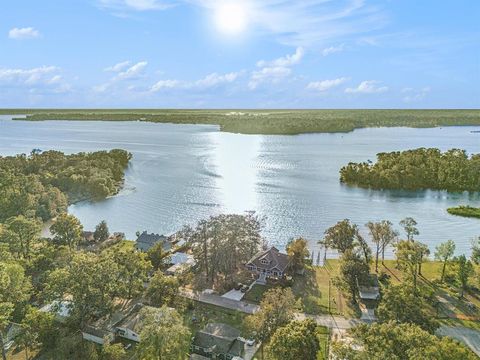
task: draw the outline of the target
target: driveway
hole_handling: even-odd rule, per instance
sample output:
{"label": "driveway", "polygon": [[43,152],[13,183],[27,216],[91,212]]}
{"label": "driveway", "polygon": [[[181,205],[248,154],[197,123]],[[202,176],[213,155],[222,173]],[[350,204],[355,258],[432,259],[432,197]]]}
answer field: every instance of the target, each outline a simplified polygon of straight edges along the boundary
{"label": "driveway", "polygon": [[238,290],[233,289],[221,296],[228,299],[240,301],[244,296],[246,294]]}
{"label": "driveway", "polygon": [[456,339],[467,345],[471,349],[480,357],[480,333],[479,331],[463,327],[441,326],[437,331],[438,335],[448,336]]}
{"label": "driveway", "polygon": [[259,310],[259,306],[242,301],[234,300],[227,298],[214,294],[198,293],[185,289],[181,289],[180,294],[185,297],[205,303],[229,309],[238,311],[249,314],[253,314]]}

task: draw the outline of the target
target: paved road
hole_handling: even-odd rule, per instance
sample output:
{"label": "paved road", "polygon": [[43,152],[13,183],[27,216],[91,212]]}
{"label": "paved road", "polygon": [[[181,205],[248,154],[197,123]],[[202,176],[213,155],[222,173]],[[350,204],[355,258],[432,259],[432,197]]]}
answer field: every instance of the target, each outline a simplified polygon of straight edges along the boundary
{"label": "paved road", "polygon": [[[247,302],[230,299],[214,294],[197,293],[185,289],[181,289],[180,294],[185,297],[205,303],[249,314],[253,314],[259,310],[259,306]],[[331,329],[340,331],[349,329],[357,325],[364,323],[371,323],[374,321],[365,316],[363,319],[347,319],[341,316],[325,315],[313,315],[302,313],[298,313],[294,315],[298,321],[308,318],[313,319],[317,324]],[[480,356],[480,332],[469,328],[459,327],[441,326],[437,331],[438,335],[449,336],[458,340],[464,343],[473,350],[476,354]]]}
{"label": "paved road", "polygon": [[480,333],[479,331],[463,327],[455,326],[457,327],[447,326],[441,326],[437,331],[437,335],[448,336],[454,338],[466,344],[473,351],[480,357]]}

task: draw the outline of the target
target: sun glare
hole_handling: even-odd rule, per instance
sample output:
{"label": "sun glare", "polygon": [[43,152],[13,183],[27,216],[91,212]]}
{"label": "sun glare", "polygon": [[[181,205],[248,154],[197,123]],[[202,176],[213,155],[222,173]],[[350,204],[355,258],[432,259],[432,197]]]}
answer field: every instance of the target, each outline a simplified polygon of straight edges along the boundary
{"label": "sun glare", "polygon": [[246,28],[248,20],[247,19],[247,14],[246,7],[240,3],[234,2],[230,2],[221,4],[215,9],[215,22],[218,29],[223,33],[231,35],[239,34],[243,32]]}

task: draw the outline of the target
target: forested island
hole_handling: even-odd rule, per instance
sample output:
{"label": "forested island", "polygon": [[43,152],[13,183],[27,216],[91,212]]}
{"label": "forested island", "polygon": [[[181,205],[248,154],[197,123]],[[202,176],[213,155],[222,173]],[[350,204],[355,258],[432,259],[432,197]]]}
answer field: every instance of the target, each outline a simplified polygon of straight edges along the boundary
{"label": "forested island", "polygon": [[123,184],[124,172],[131,158],[131,154],[123,150],[116,150],[68,155],[58,151],[46,151],[34,150],[28,155],[21,155],[5,157],[0,157],[0,223],[11,217],[21,215],[28,217],[36,217],[46,221],[55,217],[59,214],[66,211],[68,205],[81,200],[100,200],[117,193]]}
{"label": "forested island", "polygon": [[363,188],[380,189],[421,190],[429,189],[436,190],[445,190],[453,192],[461,192],[465,191],[474,192],[480,191],[480,153],[469,156],[465,150],[455,149],[443,152],[435,148],[420,148],[413,150],[377,154],[377,162],[350,163],[340,170],[340,182],[350,185],[358,186]]}
{"label": "forested island", "polygon": [[[11,115],[27,115],[26,119],[33,121],[51,120],[118,121],[140,121],[164,123],[220,125],[221,131],[234,133],[253,134],[291,135],[305,133],[320,133],[349,132],[359,128],[376,127],[402,127],[429,128],[443,126],[480,126],[480,110],[474,110],[183,110],[149,109],[21,109],[2,109],[0,114]],[[18,120],[26,120],[22,116]]]}
{"label": "forested island", "polygon": [[469,206],[457,206],[459,207],[455,207],[447,209],[447,210],[450,214],[458,216],[476,218],[480,218],[480,208],[477,208]]}

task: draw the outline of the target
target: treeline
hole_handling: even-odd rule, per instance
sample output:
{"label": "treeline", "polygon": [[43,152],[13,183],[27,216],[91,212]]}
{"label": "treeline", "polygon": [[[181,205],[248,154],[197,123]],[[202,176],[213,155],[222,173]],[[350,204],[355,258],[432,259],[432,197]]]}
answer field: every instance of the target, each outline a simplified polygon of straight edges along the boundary
{"label": "treeline", "polygon": [[79,200],[90,199],[102,199],[118,192],[122,184],[125,170],[131,158],[131,154],[123,150],[116,150],[68,155],[58,151],[50,151],[42,152],[36,149],[28,155],[21,155],[6,157],[0,157],[0,224],[11,217],[21,215],[31,218],[37,217],[45,221],[50,219],[65,211],[69,204]]}
{"label": "treeline", "polygon": [[340,170],[340,180],[344,183],[365,188],[384,189],[425,190],[423,189],[444,190],[455,192],[468,191],[480,191],[480,154],[475,154],[469,157],[465,150],[455,149],[443,152],[435,148],[420,148],[401,152],[381,153],[377,154],[377,162],[373,164],[369,162],[357,163],[351,163]]}
{"label": "treeline", "polygon": [[142,121],[164,123],[195,124],[210,124],[219,125],[222,131],[247,134],[285,134],[289,135],[305,133],[349,132],[359,128],[374,127],[394,127],[405,126],[422,128],[444,126],[480,125],[480,110],[474,110],[176,110],[140,109],[131,110],[123,109],[69,109],[8,109],[0,110],[0,114],[27,114],[27,120],[39,121],[44,120],[83,120],[122,121]]}

